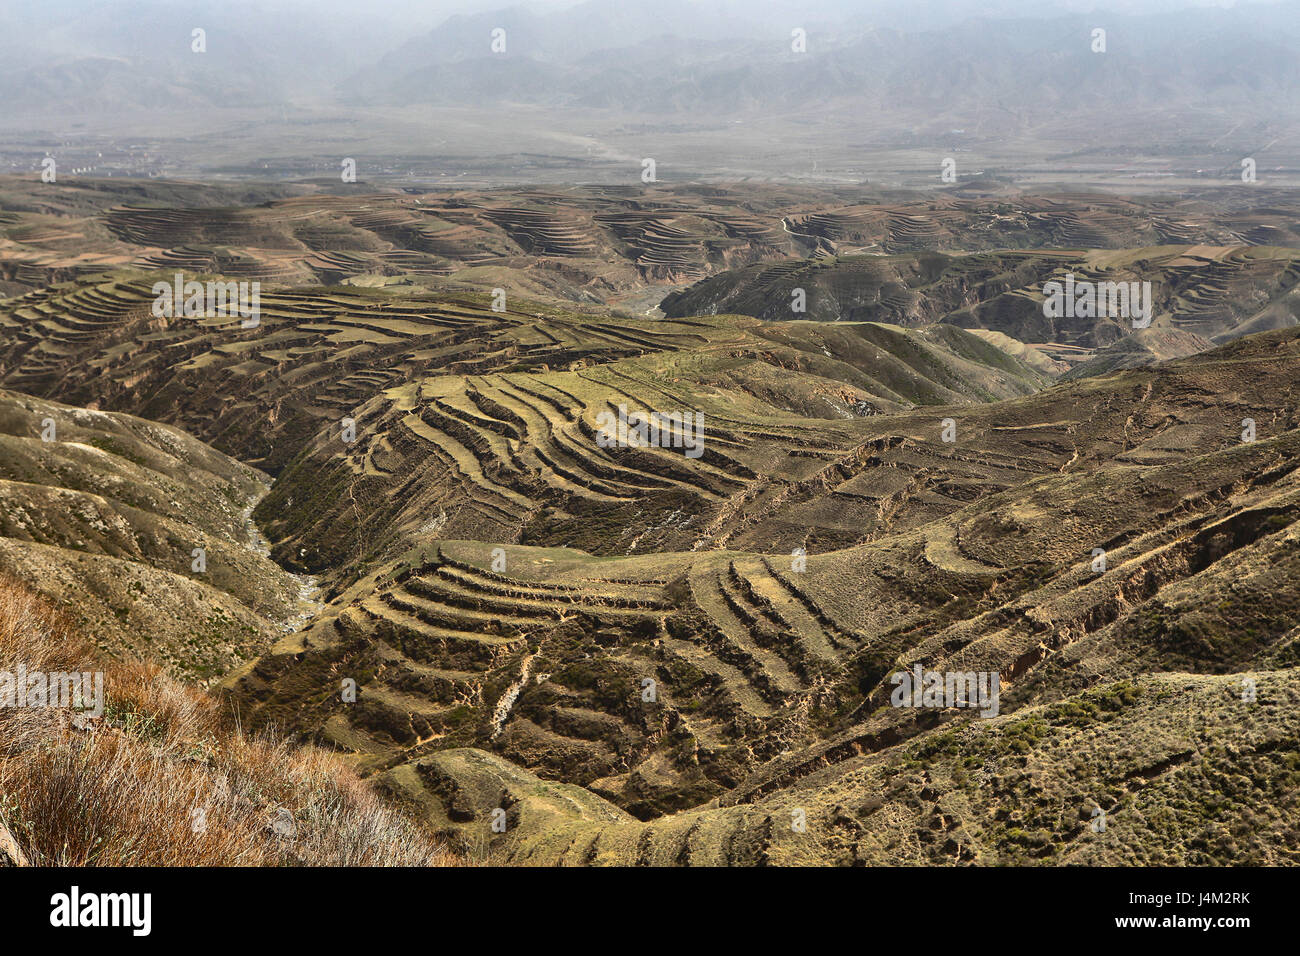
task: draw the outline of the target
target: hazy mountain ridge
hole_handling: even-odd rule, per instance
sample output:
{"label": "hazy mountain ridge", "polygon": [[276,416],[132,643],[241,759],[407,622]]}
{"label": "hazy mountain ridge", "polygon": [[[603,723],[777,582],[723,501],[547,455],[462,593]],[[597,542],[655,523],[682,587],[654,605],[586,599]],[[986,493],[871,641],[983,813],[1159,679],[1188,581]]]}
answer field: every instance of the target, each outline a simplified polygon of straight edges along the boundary
{"label": "hazy mountain ridge", "polygon": [[[843,25],[808,31],[808,55],[791,52],[790,29],[803,22],[797,19],[763,39],[719,30],[667,34],[685,19],[671,13],[638,18],[622,9],[615,28],[608,10],[588,5],[543,20],[519,10],[520,25],[512,30],[510,18],[489,14],[445,25],[387,58],[374,76],[356,78],[358,98],[375,102],[490,103],[494,98],[557,105],[598,106],[651,113],[679,109],[728,111],[829,105],[841,100],[886,113],[940,111],[946,114],[976,102],[1005,109],[1049,112],[1068,101],[1072,110],[1091,112],[1122,104],[1128,109],[1182,102],[1259,109],[1263,100],[1295,88],[1298,73],[1294,53],[1300,37],[1300,19],[1293,10],[1273,8],[1242,17],[1219,11],[1184,12],[1174,27],[1167,18],[1102,15],[1054,20],[967,20],[924,33],[879,28],[860,33]],[[488,39],[494,27],[507,29],[507,55],[491,54]],[[1090,48],[1092,28],[1108,27],[1106,53],[1101,57]],[[594,38],[621,37],[626,48],[597,46]],[[1221,72],[1224,60],[1236,63],[1230,79]],[[635,69],[636,87],[619,81]]]}
{"label": "hazy mountain ridge", "polygon": [[[935,112],[950,116],[977,105],[1044,117],[1068,102],[1072,111],[1101,115],[1109,109],[1229,106],[1243,113],[1277,115],[1296,83],[1300,17],[1294,4],[1247,6],[1232,11],[1197,9],[1161,14],[1061,14],[1019,20],[949,16],[929,19],[832,10],[810,16],[795,5],[702,5],[679,0],[667,9],[596,0],[565,9],[511,8],[453,18],[384,52],[398,32],[390,25],[363,39],[327,18],[309,26],[286,11],[239,14],[205,6],[189,12],[154,6],[149,37],[130,33],[103,16],[63,35],[50,30],[33,45],[50,51],[0,75],[0,92],[15,103],[40,103],[46,112],[189,110],[206,106],[288,107],[298,104],[472,105],[532,103],[550,108],[602,107],[649,114],[686,110],[718,116],[759,108],[766,112],[838,105],[890,114],[895,124],[922,124]],[[207,53],[190,52],[190,33],[197,26],[209,31]],[[1108,29],[1105,55],[1091,52],[1091,30]],[[808,54],[791,52],[791,30],[806,30]],[[506,52],[492,53],[492,30],[506,30]]]}

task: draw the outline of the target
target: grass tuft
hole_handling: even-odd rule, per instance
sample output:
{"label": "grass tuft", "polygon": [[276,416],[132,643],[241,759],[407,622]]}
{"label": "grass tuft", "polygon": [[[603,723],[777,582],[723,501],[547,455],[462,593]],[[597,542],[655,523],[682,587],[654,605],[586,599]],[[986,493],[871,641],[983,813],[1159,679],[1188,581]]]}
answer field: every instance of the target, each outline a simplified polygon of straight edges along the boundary
{"label": "grass tuft", "polygon": [[68,709],[0,707],[0,827],[7,829],[30,865],[43,866],[445,866],[462,862],[401,813],[386,804],[335,754],[265,734],[254,736],[243,732],[215,699],[166,675],[158,666],[143,661],[101,662],[52,606],[15,579],[0,577],[0,671],[105,671],[105,709],[97,720],[78,716]]}

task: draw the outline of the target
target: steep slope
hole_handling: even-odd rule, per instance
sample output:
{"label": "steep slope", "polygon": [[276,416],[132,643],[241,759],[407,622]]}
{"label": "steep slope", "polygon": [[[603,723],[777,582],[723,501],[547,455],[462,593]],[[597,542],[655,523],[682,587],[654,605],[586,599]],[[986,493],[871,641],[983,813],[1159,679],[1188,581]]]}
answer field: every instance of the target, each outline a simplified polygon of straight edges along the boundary
{"label": "steep slope", "polygon": [[208,681],[264,650],[298,615],[303,582],[277,567],[259,544],[248,514],[267,488],[265,477],[176,429],[125,415],[70,407],[0,389],[0,569],[27,582],[50,599],[103,650],[117,656],[141,656],[164,663],[174,674]]}
{"label": "steep slope", "polygon": [[81,632],[49,603],[8,575],[0,575],[0,671],[10,683],[13,675],[94,674],[96,706],[74,714],[66,707],[0,706],[0,790],[6,795],[0,822],[0,854],[6,866],[72,867],[457,865],[461,860],[438,847],[418,825],[383,804],[335,755],[244,731],[210,694],[160,671],[155,662],[110,658],[89,647]]}
{"label": "steep slope", "polygon": [[1213,343],[1199,335],[1176,328],[1149,328],[1136,330],[1111,345],[1097,351],[1086,361],[1074,366],[1061,376],[1060,381],[1071,380],[1193,355],[1213,347]]}

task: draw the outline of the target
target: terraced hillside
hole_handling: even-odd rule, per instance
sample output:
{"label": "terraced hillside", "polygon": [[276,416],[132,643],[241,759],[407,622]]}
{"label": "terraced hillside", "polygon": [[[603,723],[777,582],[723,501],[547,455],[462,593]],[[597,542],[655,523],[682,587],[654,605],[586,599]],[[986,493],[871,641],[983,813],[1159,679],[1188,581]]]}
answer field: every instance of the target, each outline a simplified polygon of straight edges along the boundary
{"label": "terraced hillside", "polygon": [[250,520],[251,508],[267,489],[265,476],[217,452],[177,429],[124,415],[67,406],[0,389],[0,571],[21,578],[55,602],[103,650],[115,656],[130,655],[155,659],[179,675],[208,682],[263,651],[280,633],[297,625],[305,583],[272,563]]}
{"label": "terraced hillside", "polygon": [[1202,196],[1125,198],[1096,193],[1033,195],[997,183],[972,183],[934,195],[893,194],[871,187],[707,186],[567,187],[484,190],[428,190],[308,182],[270,186],[216,187],[197,184],[84,179],[48,184],[0,176],[0,292],[14,294],[117,267],[210,272],[285,284],[394,281],[436,288],[491,290],[643,313],[673,288],[723,271],[809,256],[1058,248],[1143,248],[1171,244],[1300,246],[1300,211],[1290,193],[1261,188],[1238,192],[1208,191]]}
{"label": "terraced hillside", "polygon": [[[492,809],[504,806],[511,825],[499,845],[520,860],[552,862],[1213,862],[1238,852],[1279,863],[1300,852],[1286,796],[1260,820],[1240,811],[1205,817],[1226,792],[1221,770],[1249,752],[1251,788],[1286,795],[1295,785],[1284,742],[1294,739],[1295,638],[1299,433],[1293,397],[1300,335],[1291,329],[1257,336],[1176,363],[1100,376],[1009,402],[882,415],[846,424],[859,438],[821,477],[747,515],[747,494],[734,495],[736,532],[695,547],[628,557],[595,557],[586,551],[433,539],[344,590],[327,614],[231,681],[232,690],[261,717],[315,734],[350,753],[449,830],[482,840]],[[1000,716],[986,722],[965,711],[890,707],[891,674],[918,664],[938,671],[996,671],[1000,676]],[[773,529],[808,525],[818,507],[860,530],[831,549],[803,557]],[[1089,823],[1099,806],[1128,839],[1094,839]],[[350,676],[362,689],[356,705],[341,702],[335,684]],[[1240,697],[1246,676],[1257,682],[1257,720]],[[956,419],[957,442],[941,441],[939,418]],[[1255,441],[1241,441],[1242,418],[1259,423]],[[635,520],[642,530],[661,520],[653,513]],[[808,827],[790,829],[797,809]],[[850,511],[865,496],[873,510]]]}
{"label": "terraced hillside", "polygon": [[[905,330],[873,325],[844,326],[827,333],[811,322],[766,326],[752,319],[721,317],[679,324],[680,348],[647,350],[645,355],[560,372],[526,371],[436,376],[387,389],[358,410],[356,440],[345,446],[335,434],[324,433],[286,469],[258,512],[282,559],[322,573],[360,568],[439,538],[570,545],[605,555],[705,547],[739,514],[788,497],[836,467],[858,440],[853,423],[881,411],[942,402],[966,404],[1033,392],[1047,380],[1006,354],[957,329]],[[601,448],[598,434],[601,413],[616,416],[621,405],[631,416],[641,411],[702,416],[701,454],[690,458],[685,447]],[[625,335],[664,334],[672,323],[649,323],[643,329],[625,323]],[[822,529],[816,522],[808,531],[814,539]]]}
{"label": "terraced hillside", "polygon": [[[247,277],[272,260],[267,208],[314,245],[262,292],[260,320],[154,317],[152,283],[172,268],[101,271],[0,301],[0,491],[8,497],[0,563],[73,610],[111,652],[158,654],[177,674],[218,683],[244,721],[328,744],[452,841],[511,860],[552,863],[1294,863],[1300,487],[1294,252],[1248,244],[839,256],[904,214],[825,213],[775,237],[754,203],[727,215],[737,246],[716,246],[701,208],[719,197],[680,191],[672,217],[634,191],[518,191],[507,197],[355,205],[340,197],[280,197],[255,211],[222,204],[211,217],[112,212],[116,243],[166,238],[194,269],[226,267],[250,248]],[[1096,318],[1042,325],[1041,283],[1068,270],[1089,278],[1157,278],[1157,322],[1142,333]],[[954,706],[893,707],[894,675],[912,670],[993,675],[996,715]],[[606,240],[590,243],[578,206],[595,198],[593,217],[640,276],[579,306],[569,293]],[[731,266],[665,304],[706,313],[659,319],[613,314],[594,300]],[[897,224],[921,249],[974,212],[947,196]],[[467,268],[485,282],[545,270],[536,298],[438,284]],[[619,413],[665,416],[654,440],[602,440]],[[1072,226],[1121,231],[1138,208],[1095,205]],[[430,284],[344,268],[374,255],[416,270]],[[301,285],[294,271],[310,258],[348,285]],[[808,292],[807,320],[764,310],[788,308],[793,287]],[[787,262],[747,266],[745,259],[775,240]],[[190,570],[191,548],[203,546],[207,570]]]}
{"label": "terraced hillside", "polygon": [[1199,335],[1172,326],[1139,329],[1094,353],[1091,358],[1068,369],[1059,379],[1065,381],[1197,354],[1212,347],[1212,343]]}
{"label": "terraced hillside", "polygon": [[433,368],[477,373],[509,368],[542,368],[662,348],[691,335],[690,327],[668,322],[638,334],[551,308],[546,319],[527,309],[540,306],[512,301],[512,311],[493,312],[488,297],[395,298],[364,289],[268,292],[262,294],[258,327],[243,329],[238,318],[155,318],[151,313],[153,276],[129,272],[92,282],[62,284],[5,303],[0,361],[5,385],[36,394],[57,394],[80,403],[128,409],[178,425],[260,467],[276,470],[311,436],[346,417],[383,388],[406,382]]}
{"label": "terraced hillside", "polygon": [[1219,341],[1300,322],[1300,255],[1293,250],[1253,246],[1179,246],[1103,251],[1020,251],[948,256],[932,253],[898,256],[827,257],[757,265],[716,275],[666,297],[661,306],[669,317],[731,312],[782,321],[794,315],[820,321],[876,321],[912,325],[940,322],[1004,333],[1064,361],[1087,359],[1093,350],[1110,346],[1132,330],[1129,317],[1087,314],[1049,317],[1044,314],[1044,284],[1073,274],[1075,282],[1150,282],[1153,300],[1152,327]]}
{"label": "terraced hillside", "polygon": [[[379,289],[263,292],[258,327],[242,329],[238,318],[157,318],[151,314],[153,276],[130,273],[91,282],[68,283],[8,301],[0,311],[0,384],[30,393],[137,413],[187,429],[219,449],[274,473],[312,439],[321,442],[349,416],[362,425],[383,411],[385,395],[400,403],[414,400],[410,385],[435,372],[460,376],[533,375],[569,368],[574,384],[588,374],[582,367],[669,351],[684,363],[695,353],[717,356],[719,376],[735,378],[735,388],[761,398],[788,369],[805,368],[808,374],[779,406],[808,417],[849,417],[915,402],[984,400],[1033,390],[1047,378],[1005,354],[953,329],[940,334],[875,331],[831,338],[816,328],[765,328],[753,319],[710,318],[697,321],[613,321],[514,298],[498,313],[486,295],[397,296]],[[381,467],[385,449],[366,442],[362,471]],[[472,411],[469,424],[500,436],[521,425],[477,425]],[[829,344],[844,353],[837,359],[827,354]],[[545,398],[525,400],[551,410]],[[410,421],[394,431],[411,432]],[[667,367],[646,374],[670,374]]]}
{"label": "terraced hillside", "polygon": [[1074,865],[1117,866],[1295,865],[1297,849],[1294,749],[1299,674],[1294,666],[1252,675],[1256,700],[1243,702],[1243,676],[1146,675],[1105,684],[1057,703],[1024,708],[1012,716],[933,731],[891,746],[878,739],[828,755],[820,768],[758,799],[724,806],[715,803],[644,822],[584,788],[538,777],[492,753],[466,748],[438,752],[384,774],[389,791],[408,799],[445,830],[475,839],[490,825],[490,807],[504,809],[508,836],[498,842],[508,861],[529,865],[770,866]]}

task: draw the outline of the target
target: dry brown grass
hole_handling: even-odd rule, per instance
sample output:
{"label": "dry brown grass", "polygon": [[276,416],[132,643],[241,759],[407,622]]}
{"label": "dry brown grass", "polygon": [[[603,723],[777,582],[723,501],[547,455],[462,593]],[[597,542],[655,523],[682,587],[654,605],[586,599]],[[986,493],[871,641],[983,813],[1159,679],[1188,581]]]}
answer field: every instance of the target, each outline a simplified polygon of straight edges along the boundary
{"label": "dry brown grass", "polygon": [[101,662],[45,601],[14,579],[0,578],[0,671],[105,671],[105,714],[97,720],[77,719],[66,709],[0,707],[0,825],[7,827],[32,865],[102,866],[353,865],[456,865],[460,862],[400,813],[388,807],[338,757],[320,749],[245,733],[232,722],[218,701],[198,689],[181,684],[147,662]]}

